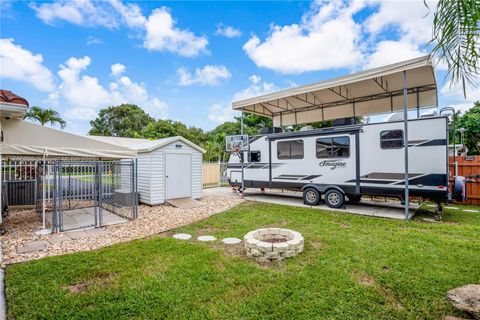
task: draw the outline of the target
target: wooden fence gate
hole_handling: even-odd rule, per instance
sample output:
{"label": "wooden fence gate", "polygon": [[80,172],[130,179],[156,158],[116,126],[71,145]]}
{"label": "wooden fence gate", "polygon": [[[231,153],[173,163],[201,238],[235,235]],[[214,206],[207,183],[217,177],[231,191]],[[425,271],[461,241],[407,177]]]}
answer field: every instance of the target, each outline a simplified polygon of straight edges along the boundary
{"label": "wooden fence gate", "polygon": [[[458,175],[466,178],[466,192],[467,200],[463,203],[468,204],[480,205],[480,156],[457,156],[456,158],[458,171]],[[453,183],[453,177],[455,174],[455,169],[454,160],[453,156],[449,156],[450,183]]]}
{"label": "wooden fence gate", "polygon": [[203,162],[202,175],[203,175],[202,182],[204,188],[208,187],[212,187],[224,185],[227,183],[226,179],[223,174],[226,169],[226,163],[210,162]]}

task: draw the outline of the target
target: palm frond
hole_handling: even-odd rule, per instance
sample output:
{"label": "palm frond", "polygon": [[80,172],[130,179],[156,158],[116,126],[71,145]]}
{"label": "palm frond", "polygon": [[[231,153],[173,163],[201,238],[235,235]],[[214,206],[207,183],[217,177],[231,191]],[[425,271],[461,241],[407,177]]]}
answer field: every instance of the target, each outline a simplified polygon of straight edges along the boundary
{"label": "palm frond", "polygon": [[446,63],[448,70],[448,75],[451,79],[450,86],[461,84],[465,97],[467,85],[476,87],[480,69],[479,63],[480,53],[480,0],[439,0],[434,13],[432,42],[434,45],[431,55],[437,56]]}
{"label": "palm frond", "polygon": [[66,125],[66,121],[61,118],[59,113],[52,109],[44,109],[40,107],[36,106],[32,106],[26,114],[25,113],[24,119],[27,119],[39,122],[43,126],[48,123],[52,124],[50,125],[60,124],[61,128],[64,129]]}

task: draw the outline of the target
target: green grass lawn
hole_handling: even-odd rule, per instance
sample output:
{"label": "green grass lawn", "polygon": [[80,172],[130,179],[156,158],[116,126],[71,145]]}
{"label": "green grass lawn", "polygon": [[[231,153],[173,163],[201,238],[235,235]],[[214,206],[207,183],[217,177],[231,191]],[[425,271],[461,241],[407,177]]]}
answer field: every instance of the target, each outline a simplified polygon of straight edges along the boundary
{"label": "green grass lawn", "polygon": [[217,243],[185,242],[162,236],[116,245],[95,251],[48,258],[10,266],[6,270],[6,289],[9,317],[20,319],[151,319],[158,318],[181,319],[267,319],[442,319],[444,315],[461,315],[452,308],[445,297],[449,289],[469,283],[480,283],[480,214],[446,210],[443,223],[427,223],[419,221],[402,222],[309,209],[256,203],[246,203],[227,212],[175,231],[195,234],[212,234],[218,237],[241,237],[250,230],[267,226],[287,227],[300,232],[305,236],[305,250],[301,255],[270,266],[260,265]]}

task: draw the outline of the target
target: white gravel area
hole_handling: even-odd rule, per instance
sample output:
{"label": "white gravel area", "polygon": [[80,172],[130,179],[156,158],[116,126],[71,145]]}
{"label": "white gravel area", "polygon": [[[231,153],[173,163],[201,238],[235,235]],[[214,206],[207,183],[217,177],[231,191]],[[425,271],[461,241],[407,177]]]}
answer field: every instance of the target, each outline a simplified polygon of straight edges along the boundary
{"label": "white gravel area", "polygon": [[[1,266],[46,257],[81,251],[93,250],[116,243],[124,242],[157,234],[204,219],[208,217],[232,208],[245,200],[238,198],[208,195],[200,199],[204,206],[186,209],[181,209],[166,205],[151,206],[143,205],[138,206],[138,219],[122,224],[106,226],[104,233],[100,236],[78,239],[68,239],[58,242],[58,234],[44,235],[35,235],[34,232],[42,225],[35,211],[12,212],[4,221],[8,232],[0,238],[3,243],[3,250],[4,258]],[[49,241],[47,248],[39,251],[21,254],[17,253],[17,247],[24,242],[43,240]]]}

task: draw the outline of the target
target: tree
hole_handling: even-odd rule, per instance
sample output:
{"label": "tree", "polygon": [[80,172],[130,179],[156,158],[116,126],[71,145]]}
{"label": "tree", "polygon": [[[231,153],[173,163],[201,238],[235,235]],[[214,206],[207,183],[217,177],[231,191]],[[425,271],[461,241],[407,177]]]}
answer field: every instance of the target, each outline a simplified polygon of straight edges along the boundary
{"label": "tree", "polygon": [[116,106],[111,106],[107,108],[101,109],[96,119],[90,122],[91,128],[89,132],[90,135],[112,136],[123,137],[141,137],[142,130],[150,123],[154,122],[154,119],[148,115],[145,111],[136,105],[132,104],[123,104]]}
{"label": "tree", "polygon": [[[465,112],[465,114],[456,116],[456,129],[463,128],[465,129],[464,136],[464,145],[467,145],[469,155],[480,155],[480,101],[477,101],[472,108]],[[455,136],[456,136],[456,143],[460,142],[460,135],[458,132]]]}
{"label": "tree", "polygon": [[[206,150],[208,155],[212,154],[213,158],[207,160],[216,161],[224,161],[228,160],[228,154],[226,151],[225,138],[229,135],[237,135],[241,133],[241,124],[239,116],[234,122],[226,122],[218,126],[214,129],[208,133],[208,141],[213,143],[205,145]],[[244,133],[250,136],[258,134],[260,130],[256,122],[249,124],[246,122],[244,122]],[[212,147],[212,150],[208,149]],[[247,125],[254,125],[250,126]]]}
{"label": "tree", "polygon": [[61,126],[61,130],[65,128],[66,124],[65,120],[62,119],[57,111],[50,109],[46,108],[44,109],[38,106],[34,106],[29,109],[29,111],[24,115],[24,119],[28,119],[32,120],[37,121],[43,126],[48,123],[52,125],[58,124]]}
{"label": "tree", "polygon": [[220,161],[222,158],[222,156],[225,151],[226,150],[222,149],[222,144],[212,139],[213,140],[209,140],[204,143],[203,148],[207,151],[204,155],[204,160],[209,161]]}
{"label": "tree", "polygon": [[187,139],[198,145],[202,145],[207,139],[206,135],[203,130],[198,128],[192,127],[188,127],[184,124],[178,121],[168,120],[163,120],[162,119],[149,123],[140,133],[141,136],[148,139],[157,139],[169,137],[174,136],[182,136]]}
{"label": "tree", "polygon": [[[243,121],[244,125],[244,127],[253,128],[257,129],[259,133],[263,128],[273,127],[272,126],[272,119],[254,114],[246,113],[244,113]],[[235,119],[240,125],[241,121],[241,117],[235,117]]]}
{"label": "tree", "polygon": [[434,11],[433,30],[433,36],[432,41],[435,45],[431,54],[433,56],[437,55],[444,61],[448,68],[448,74],[451,78],[451,85],[461,84],[463,88],[465,97],[467,84],[475,87],[479,73],[480,41],[480,5],[478,0],[439,0]]}

